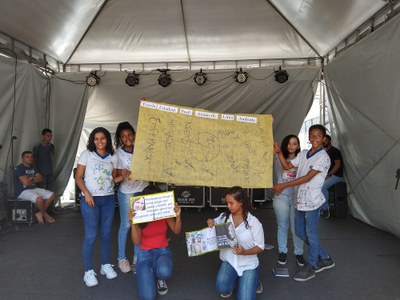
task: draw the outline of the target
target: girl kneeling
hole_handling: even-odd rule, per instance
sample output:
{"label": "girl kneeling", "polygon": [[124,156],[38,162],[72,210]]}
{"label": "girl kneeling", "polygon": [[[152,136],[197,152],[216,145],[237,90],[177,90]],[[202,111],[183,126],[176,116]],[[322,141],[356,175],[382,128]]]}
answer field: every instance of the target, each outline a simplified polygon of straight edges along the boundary
{"label": "girl kneeling", "polygon": [[262,293],[262,285],[259,279],[259,261],[257,255],[263,251],[265,245],[262,225],[256,217],[252,214],[253,208],[245,190],[240,187],[233,187],[226,192],[225,197],[228,210],[215,219],[208,219],[207,223],[210,228],[216,224],[230,222],[234,225],[236,237],[239,243],[232,249],[224,250],[220,250],[220,258],[222,262],[217,275],[216,286],[217,290],[223,298],[230,297],[234,288],[237,279],[238,283],[237,299],[242,300],[250,300],[255,299],[257,293]]}
{"label": "girl kneeling", "polygon": [[[175,203],[175,208],[176,218],[163,219],[147,223],[137,224],[132,224],[131,229],[132,238],[134,245],[140,245],[140,251],[138,255],[136,274],[139,297],[142,300],[155,299],[156,295],[156,290],[161,295],[165,295],[168,291],[165,280],[172,276],[173,263],[172,262],[172,254],[168,246],[168,239],[166,235],[168,227],[177,235],[181,232],[181,208]],[[158,193],[162,191],[157,186],[147,186],[143,191],[142,195]],[[132,219],[134,212],[133,208],[129,212],[129,218]]]}

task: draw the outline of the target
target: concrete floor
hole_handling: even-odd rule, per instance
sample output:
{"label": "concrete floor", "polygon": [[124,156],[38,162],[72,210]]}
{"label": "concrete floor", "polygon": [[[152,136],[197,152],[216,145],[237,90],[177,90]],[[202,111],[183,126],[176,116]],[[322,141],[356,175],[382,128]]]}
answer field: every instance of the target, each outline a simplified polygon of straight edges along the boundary
{"label": "concrete floor", "polygon": [[[293,255],[288,255],[289,278],[273,277],[271,270],[277,265],[276,232],[276,221],[272,206],[268,203],[257,209],[257,216],[263,224],[267,243],[276,246],[271,250],[266,250],[260,255],[261,279],[265,291],[256,299],[294,299],[298,300],[319,299],[365,299],[400,300],[400,241],[397,237],[369,226],[353,218],[320,220],[320,241],[336,262],[335,268],[317,274],[316,278],[304,283],[295,282],[292,277],[298,269]],[[73,208],[65,208],[58,213],[54,224],[38,225],[8,225],[0,231],[0,299],[138,299],[135,277],[132,273],[123,274],[118,271],[118,278],[109,281],[99,274],[100,259],[99,244],[95,248],[94,264],[100,284],[93,288],[87,288],[82,280],[84,271],[81,253],[81,244],[83,237],[83,227],[80,212]],[[183,209],[183,229],[181,234],[172,238],[170,243],[174,258],[174,275],[168,282],[169,291],[167,295],[157,297],[157,299],[192,300],[221,299],[215,290],[215,276],[220,263],[217,252],[197,257],[187,258],[184,232],[196,230],[205,227],[207,217],[214,217],[220,213],[211,208],[205,208],[200,212],[196,209]],[[118,210],[116,210],[112,241],[111,261],[116,264],[117,242],[117,232],[119,224]],[[128,251],[132,251],[132,244],[128,243]],[[236,299],[234,293],[231,299]]]}

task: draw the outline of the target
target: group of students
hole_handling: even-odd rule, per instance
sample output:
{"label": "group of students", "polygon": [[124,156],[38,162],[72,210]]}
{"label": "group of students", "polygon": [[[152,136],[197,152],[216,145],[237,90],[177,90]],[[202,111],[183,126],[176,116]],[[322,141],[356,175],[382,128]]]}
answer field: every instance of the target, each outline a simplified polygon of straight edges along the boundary
{"label": "group of students", "polygon": [[[110,263],[111,228],[114,214],[115,203],[114,196],[114,184],[120,184],[118,197],[119,201],[121,222],[118,234],[118,266],[122,272],[136,271],[139,299],[155,299],[157,292],[162,295],[168,292],[166,281],[172,274],[172,256],[166,235],[168,228],[175,234],[179,234],[182,228],[181,209],[177,203],[175,207],[176,217],[143,224],[132,224],[131,220],[135,212],[129,205],[130,196],[161,192],[157,187],[131,178],[129,170],[134,150],[135,129],[127,122],[123,122],[118,125],[115,136],[116,156],[114,152],[110,133],[104,128],[100,127],[93,130],[90,134],[86,150],[80,156],[75,177],[76,183],[83,193],[81,208],[85,232],[82,250],[85,268],[84,281],[88,287],[96,286],[98,282],[92,264],[93,248],[97,234],[100,233],[101,263],[100,273],[110,279],[116,278],[117,274]],[[298,265],[305,267],[293,278],[298,281],[305,281],[314,277],[316,273],[334,266],[333,260],[319,243],[318,226],[321,205],[326,201],[321,190],[330,165],[330,159],[322,146],[326,131],[322,125],[314,125],[309,129],[310,150],[300,151],[299,139],[293,135],[287,136],[283,141],[281,147],[274,142],[278,179],[272,190],[275,192],[274,207],[278,223],[278,241],[279,253],[278,262],[282,264],[286,263],[288,229],[291,224],[295,244],[294,251]],[[221,222],[230,222],[234,225],[238,243],[234,248],[220,251],[221,265],[217,274],[216,289],[223,298],[230,297],[237,284],[237,299],[255,299],[257,293],[262,293],[263,287],[259,279],[259,261],[257,255],[264,250],[264,231],[261,223],[254,215],[251,201],[243,188],[237,186],[228,189],[225,195],[227,210],[215,219],[208,219],[207,223],[210,228]],[[135,248],[131,266],[125,253],[126,241],[129,228]],[[303,241],[309,246],[307,262],[303,259]]]}
{"label": "group of students", "polygon": [[[275,195],[273,204],[278,224],[278,246],[279,252],[278,263],[284,265],[287,261],[287,250],[288,229],[291,228],[293,239],[295,257],[299,266],[307,265],[294,276],[294,280],[302,282],[314,278],[316,273],[334,267],[335,263],[319,242],[318,225],[321,209],[327,200],[322,190],[331,166],[331,159],[323,147],[326,136],[326,128],[321,125],[314,125],[309,128],[309,139],[312,149],[300,151],[300,141],[296,135],[287,135],[280,146],[274,142],[274,147],[276,155],[276,172],[277,182],[273,188]],[[303,259],[303,242],[308,245],[308,253],[307,262]]]}
{"label": "group of students", "polygon": [[[168,241],[166,234],[168,227],[177,235],[181,230],[180,208],[178,204],[174,207],[176,217],[144,224],[131,224],[134,211],[130,207],[130,197],[141,194],[145,195],[161,192],[156,186],[152,186],[147,182],[131,179],[130,174],[130,167],[134,150],[135,130],[128,122],[123,122],[118,125],[115,136],[115,146],[118,150],[114,153],[110,131],[102,127],[94,128],[89,137],[86,150],[82,152],[79,158],[75,175],[76,184],[82,190],[81,211],[85,231],[82,249],[85,271],[83,280],[89,288],[98,285],[97,275],[94,271],[92,262],[94,246],[97,234],[100,234],[101,264],[100,273],[108,279],[116,278],[117,274],[110,263],[111,231],[115,208],[114,185],[119,184],[118,196],[120,213],[120,227],[118,233],[118,266],[122,273],[132,272],[137,273],[138,290],[140,299],[155,299],[157,292],[164,295],[169,291],[165,280],[172,276],[172,255],[168,247]],[[131,230],[132,240],[134,244],[134,253],[131,265],[126,255],[126,243],[129,227]]]}

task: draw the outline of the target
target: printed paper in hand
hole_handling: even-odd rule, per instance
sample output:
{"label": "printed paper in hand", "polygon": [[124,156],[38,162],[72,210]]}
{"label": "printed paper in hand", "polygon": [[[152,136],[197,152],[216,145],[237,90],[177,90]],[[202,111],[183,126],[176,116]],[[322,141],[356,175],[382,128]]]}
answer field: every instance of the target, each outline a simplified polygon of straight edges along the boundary
{"label": "printed paper in hand", "polygon": [[186,232],[186,239],[188,254],[188,256],[196,256],[204,254],[209,252],[232,248],[237,245],[237,241],[233,224],[229,222],[227,223],[217,224],[211,228],[208,227],[197,231]]}

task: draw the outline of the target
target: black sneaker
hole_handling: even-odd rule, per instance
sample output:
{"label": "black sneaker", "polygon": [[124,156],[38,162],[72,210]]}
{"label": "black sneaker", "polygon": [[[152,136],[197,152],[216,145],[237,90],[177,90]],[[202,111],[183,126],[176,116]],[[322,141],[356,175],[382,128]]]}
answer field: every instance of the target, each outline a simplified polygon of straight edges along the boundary
{"label": "black sneaker", "polygon": [[232,291],[229,293],[225,294],[221,293],[220,296],[223,298],[227,298],[231,297],[233,291]]}
{"label": "black sneaker", "polygon": [[287,262],[287,254],[285,253],[279,253],[278,259],[278,263],[282,265],[285,265]]}
{"label": "black sneaker", "polygon": [[303,267],[305,264],[305,260],[303,256],[304,255],[296,255],[296,261],[298,265],[298,266]]}
{"label": "black sneaker", "polygon": [[131,272],[132,270],[133,274],[136,274],[136,268],[137,268],[136,264],[132,263],[130,266],[131,268]]}
{"label": "black sneaker", "polygon": [[335,264],[331,257],[329,257],[326,259],[319,258],[318,262],[317,263],[318,268],[315,271],[315,273],[318,273],[323,271],[324,270],[332,268],[336,265]]}
{"label": "black sneaker", "polygon": [[315,270],[309,265],[308,265],[304,268],[293,277],[293,278],[295,281],[304,282],[309,280],[315,277]]}
{"label": "black sneaker", "polygon": [[157,280],[157,288],[158,294],[163,295],[167,294],[168,290],[168,288],[166,284],[166,281],[164,280]]}
{"label": "black sneaker", "polygon": [[263,286],[260,280],[259,279],[257,285],[256,290],[256,294],[261,294],[263,291]]}
{"label": "black sneaker", "polygon": [[330,213],[329,209],[325,209],[327,210],[321,210],[320,215],[322,218],[326,219],[326,220],[330,218]]}

